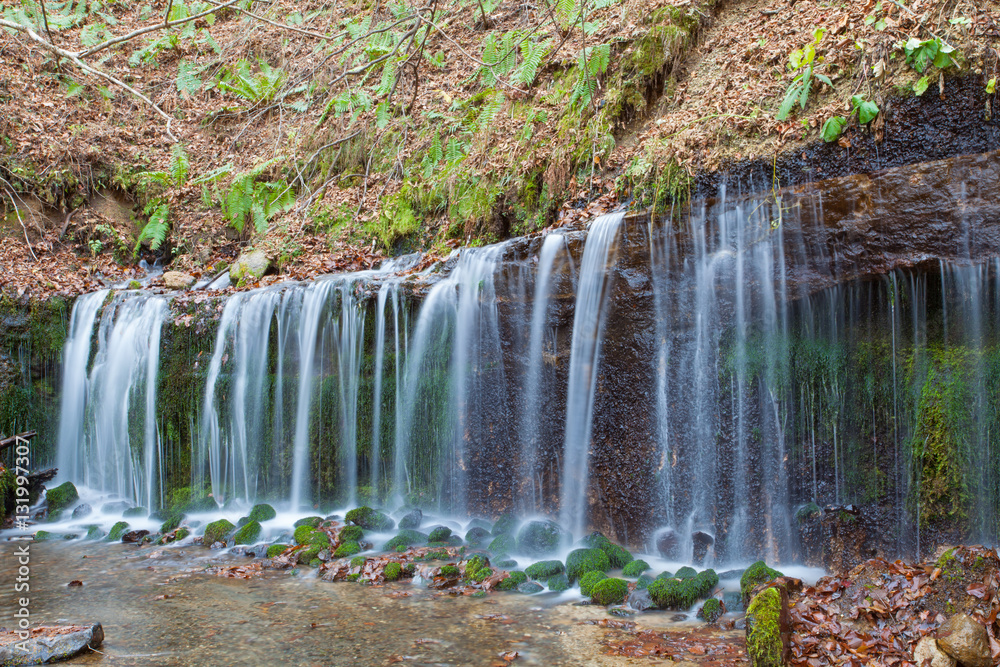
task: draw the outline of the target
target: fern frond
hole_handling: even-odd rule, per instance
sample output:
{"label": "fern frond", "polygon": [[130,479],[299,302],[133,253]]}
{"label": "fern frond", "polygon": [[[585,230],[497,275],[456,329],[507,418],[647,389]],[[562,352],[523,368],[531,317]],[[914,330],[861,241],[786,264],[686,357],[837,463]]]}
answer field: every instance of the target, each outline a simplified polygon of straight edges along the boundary
{"label": "fern frond", "polygon": [[170,166],[170,173],[175,186],[180,186],[185,185],[189,171],[189,159],[184,149],[180,143],[173,145]]}
{"label": "fern frond", "polygon": [[133,255],[137,254],[143,241],[150,240],[150,248],[154,251],[158,250],[165,240],[169,229],[169,206],[165,203],[157,203],[153,209],[146,224],[137,238]]}

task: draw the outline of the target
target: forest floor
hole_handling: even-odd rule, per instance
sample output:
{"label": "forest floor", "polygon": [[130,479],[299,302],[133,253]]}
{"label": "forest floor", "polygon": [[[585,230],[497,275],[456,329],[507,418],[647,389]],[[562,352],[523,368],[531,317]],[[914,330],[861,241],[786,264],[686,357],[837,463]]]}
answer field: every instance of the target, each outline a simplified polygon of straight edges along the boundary
{"label": "forest floor", "polygon": [[227,2],[217,13],[208,1],[145,3],[59,2],[26,2],[0,10],[0,258],[0,290],[21,299],[78,293],[143,274],[137,262],[156,259],[196,277],[216,273],[249,247],[265,250],[274,267],[263,283],[369,268],[386,256],[419,249],[437,258],[462,245],[479,245],[582,221],[619,205],[665,213],[688,201],[695,176],[750,159],[770,159],[827,139],[848,153],[854,136],[892,132],[880,111],[891,96],[947,96],[952,77],[979,79],[988,120],[996,97],[1000,6],[996,1],[934,0],[849,2],[802,0],[580,0],[408,2]]}

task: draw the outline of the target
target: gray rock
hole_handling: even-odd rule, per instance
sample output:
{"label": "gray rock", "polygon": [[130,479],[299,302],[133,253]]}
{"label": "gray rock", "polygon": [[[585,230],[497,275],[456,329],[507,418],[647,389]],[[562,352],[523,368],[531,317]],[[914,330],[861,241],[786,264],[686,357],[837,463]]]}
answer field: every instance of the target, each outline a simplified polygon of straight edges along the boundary
{"label": "gray rock", "polygon": [[85,517],[91,514],[93,510],[89,504],[84,503],[80,505],[73,509],[72,517],[73,519]]}
{"label": "gray rock", "polygon": [[990,667],[992,663],[988,637],[985,627],[964,613],[960,613],[951,617],[938,629],[936,637],[939,648],[965,667]]}
{"label": "gray rock", "polygon": [[136,530],[125,533],[121,538],[122,543],[136,543],[141,542],[143,538],[150,534],[148,530]]}
{"label": "gray rock", "polygon": [[626,604],[631,608],[637,611],[644,611],[656,607],[646,589],[637,589],[632,591],[628,597]]}
{"label": "gray rock", "polygon": [[956,660],[948,654],[943,652],[938,645],[937,641],[932,636],[924,636],[917,644],[913,653],[913,658],[918,667],[956,667]]}
{"label": "gray rock", "polygon": [[680,549],[680,537],[674,529],[670,528],[661,530],[656,539],[656,547],[659,554],[663,557],[669,559],[675,559],[679,557]]}
{"label": "gray rock", "polygon": [[182,290],[191,287],[197,280],[189,274],[178,271],[168,271],[163,274],[163,281],[166,288],[173,290]]}
{"label": "gray rock", "polygon": [[563,545],[569,542],[569,536],[559,525],[552,521],[545,520],[543,521],[532,521],[523,526],[519,531],[517,537],[517,546],[518,550],[530,556],[543,557],[556,553]]}
{"label": "gray rock", "polygon": [[270,265],[270,261],[262,250],[251,250],[241,254],[229,269],[230,280],[234,283],[242,282],[254,282],[260,279],[265,273]]}
{"label": "gray rock", "polygon": [[540,592],[545,589],[536,582],[531,581],[527,581],[519,585],[516,590],[520,593],[527,594],[532,594]]}
{"label": "gray rock", "polygon": [[399,520],[399,529],[418,529],[422,521],[422,511],[419,509],[415,509],[404,516]]}
{"label": "gray rock", "polygon": [[[0,631],[0,666],[33,665],[48,663],[71,658],[90,648],[98,648],[104,640],[104,633],[101,624],[97,623],[90,627],[82,626],[60,626],[31,628],[31,636],[22,642],[17,634],[6,631]],[[19,643],[21,647],[28,648],[26,652],[17,647]]]}

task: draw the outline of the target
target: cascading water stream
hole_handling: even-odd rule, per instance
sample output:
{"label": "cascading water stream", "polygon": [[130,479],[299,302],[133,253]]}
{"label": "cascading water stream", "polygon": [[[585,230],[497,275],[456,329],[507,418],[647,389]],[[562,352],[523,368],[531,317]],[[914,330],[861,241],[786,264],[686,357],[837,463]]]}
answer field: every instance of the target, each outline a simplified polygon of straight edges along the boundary
{"label": "cascading water stream", "polygon": [[587,524],[587,499],[592,416],[601,350],[602,331],[608,292],[608,269],[614,262],[619,229],[624,217],[624,211],[602,215],[591,223],[582,258],[575,306],[571,349],[562,476],[560,495],[560,524],[575,534],[582,534]]}
{"label": "cascading water stream", "polygon": [[529,349],[526,364],[524,402],[520,432],[522,477],[527,483],[527,493],[522,496],[521,509],[529,515],[538,513],[541,496],[541,481],[536,478],[538,462],[538,451],[542,443],[542,434],[539,429],[540,396],[542,389],[544,363],[543,356],[552,275],[558,256],[565,246],[564,236],[558,234],[550,234],[545,238],[540,251],[535,281],[530,329]]}
{"label": "cascading water stream", "polygon": [[[89,374],[84,382],[81,372],[86,366],[90,350],[89,335],[96,313],[108,293],[100,292],[83,297],[76,307],[74,332],[65,362],[69,377],[83,385],[72,390],[62,407],[58,461],[67,467],[61,472],[64,476],[93,489],[123,497],[148,508],[159,507],[162,502],[162,456],[156,420],[156,404],[161,328],[168,312],[166,299],[148,293],[128,291],[117,293],[101,314],[97,334],[97,348]],[[80,394],[85,396],[81,412]]]}

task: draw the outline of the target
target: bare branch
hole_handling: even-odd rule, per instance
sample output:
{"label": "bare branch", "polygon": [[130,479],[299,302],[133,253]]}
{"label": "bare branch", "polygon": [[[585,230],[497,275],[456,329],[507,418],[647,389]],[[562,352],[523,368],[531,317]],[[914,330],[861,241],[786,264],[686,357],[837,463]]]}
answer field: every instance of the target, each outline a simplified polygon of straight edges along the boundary
{"label": "bare branch", "polygon": [[[277,22],[236,5],[235,9],[245,15],[276,27],[319,39],[326,41],[332,41],[343,37],[349,33],[345,31],[332,36],[295,27],[290,25]],[[207,0],[210,4],[217,5],[221,4],[213,0]]]}
{"label": "bare branch", "polygon": [[45,31],[49,38],[50,42],[54,43],[55,41],[51,32],[49,25],[47,16],[47,12],[45,4],[45,0],[39,0],[39,2],[42,14]]}

